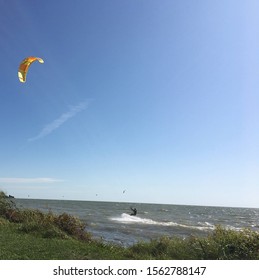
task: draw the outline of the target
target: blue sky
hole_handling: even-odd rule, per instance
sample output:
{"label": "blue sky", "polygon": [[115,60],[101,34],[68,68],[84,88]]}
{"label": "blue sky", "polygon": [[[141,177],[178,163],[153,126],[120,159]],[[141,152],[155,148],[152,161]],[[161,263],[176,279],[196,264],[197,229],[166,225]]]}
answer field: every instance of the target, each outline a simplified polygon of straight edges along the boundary
{"label": "blue sky", "polygon": [[[255,1],[187,1],[183,0],[145,1],[140,0],[124,1],[120,0],[102,1],[74,0],[38,1],[0,0],[0,46],[1,50],[0,117],[0,187],[6,192],[20,198],[64,199],[143,202],[177,204],[259,207],[259,9],[259,3]],[[27,56],[36,56],[44,59],[44,65],[36,62],[29,68],[26,84],[20,83],[17,76],[18,64]]]}

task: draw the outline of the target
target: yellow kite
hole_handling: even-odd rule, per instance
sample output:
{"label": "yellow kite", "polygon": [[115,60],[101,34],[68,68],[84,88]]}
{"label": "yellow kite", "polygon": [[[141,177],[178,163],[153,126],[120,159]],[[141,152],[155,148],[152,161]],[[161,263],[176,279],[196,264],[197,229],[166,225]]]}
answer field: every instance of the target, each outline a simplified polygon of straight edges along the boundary
{"label": "yellow kite", "polygon": [[25,58],[21,63],[19,67],[18,74],[18,75],[20,82],[25,83],[26,79],[27,72],[30,66],[33,62],[37,61],[41,63],[44,63],[43,59],[36,57],[29,57]]}

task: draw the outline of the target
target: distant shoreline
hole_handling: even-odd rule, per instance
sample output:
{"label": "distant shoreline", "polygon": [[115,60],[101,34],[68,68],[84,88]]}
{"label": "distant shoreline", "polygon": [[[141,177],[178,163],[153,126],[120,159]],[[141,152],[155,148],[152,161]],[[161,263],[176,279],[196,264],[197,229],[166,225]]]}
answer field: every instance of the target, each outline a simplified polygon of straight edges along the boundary
{"label": "distant shoreline", "polygon": [[223,206],[217,205],[208,205],[188,204],[167,203],[151,202],[145,202],[125,201],[120,201],[92,200],[71,199],[67,199],[61,198],[63,199],[53,198],[40,198],[22,197],[24,198],[18,197],[12,197],[18,200],[38,200],[57,201],[67,201],[84,202],[103,203],[119,203],[126,204],[153,205],[161,205],[178,206],[199,207],[218,208],[225,208],[244,209],[259,209],[259,207],[238,206],[229,206],[221,205]]}

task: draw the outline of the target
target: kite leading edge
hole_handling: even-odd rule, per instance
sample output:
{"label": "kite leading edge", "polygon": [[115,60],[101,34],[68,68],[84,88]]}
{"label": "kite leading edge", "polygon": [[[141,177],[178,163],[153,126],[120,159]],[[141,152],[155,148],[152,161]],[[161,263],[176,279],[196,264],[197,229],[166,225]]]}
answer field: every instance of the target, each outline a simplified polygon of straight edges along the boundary
{"label": "kite leading edge", "polygon": [[30,66],[33,62],[37,61],[41,63],[45,63],[44,62],[42,58],[34,57],[30,56],[30,57],[25,58],[21,63],[19,67],[18,74],[18,75],[20,82],[25,83],[26,79],[26,77],[28,70]]}

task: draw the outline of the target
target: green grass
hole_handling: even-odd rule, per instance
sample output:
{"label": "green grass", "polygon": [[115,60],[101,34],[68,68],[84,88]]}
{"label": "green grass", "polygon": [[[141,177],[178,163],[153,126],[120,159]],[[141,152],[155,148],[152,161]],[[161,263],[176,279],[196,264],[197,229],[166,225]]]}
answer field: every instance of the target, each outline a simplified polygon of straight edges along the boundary
{"label": "green grass", "polygon": [[86,242],[71,238],[61,239],[63,238],[44,238],[34,234],[22,233],[17,229],[17,225],[6,225],[0,227],[0,259],[11,260],[23,259],[24,260],[30,259],[31,260],[39,260],[72,259],[76,260],[85,259],[121,259],[120,248],[114,250],[112,246],[105,246],[104,244],[96,242]]}
{"label": "green grass", "polygon": [[39,210],[19,209],[16,206],[4,193],[0,192],[0,259],[11,260],[21,259],[38,260],[53,260],[72,259],[76,260],[87,259],[113,259],[117,260],[124,259],[142,259],[147,260],[151,259],[198,260],[259,260],[259,233],[251,230],[245,229],[239,232],[225,229],[219,226],[210,234],[206,237],[198,237],[192,236],[185,239],[174,237],[165,237],[147,242],[141,242],[128,248],[104,243],[93,239],[90,234],[85,231],[86,225],[81,222],[78,218],[64,213],[60,215],[56,215],[52,213],[43,213]]}

